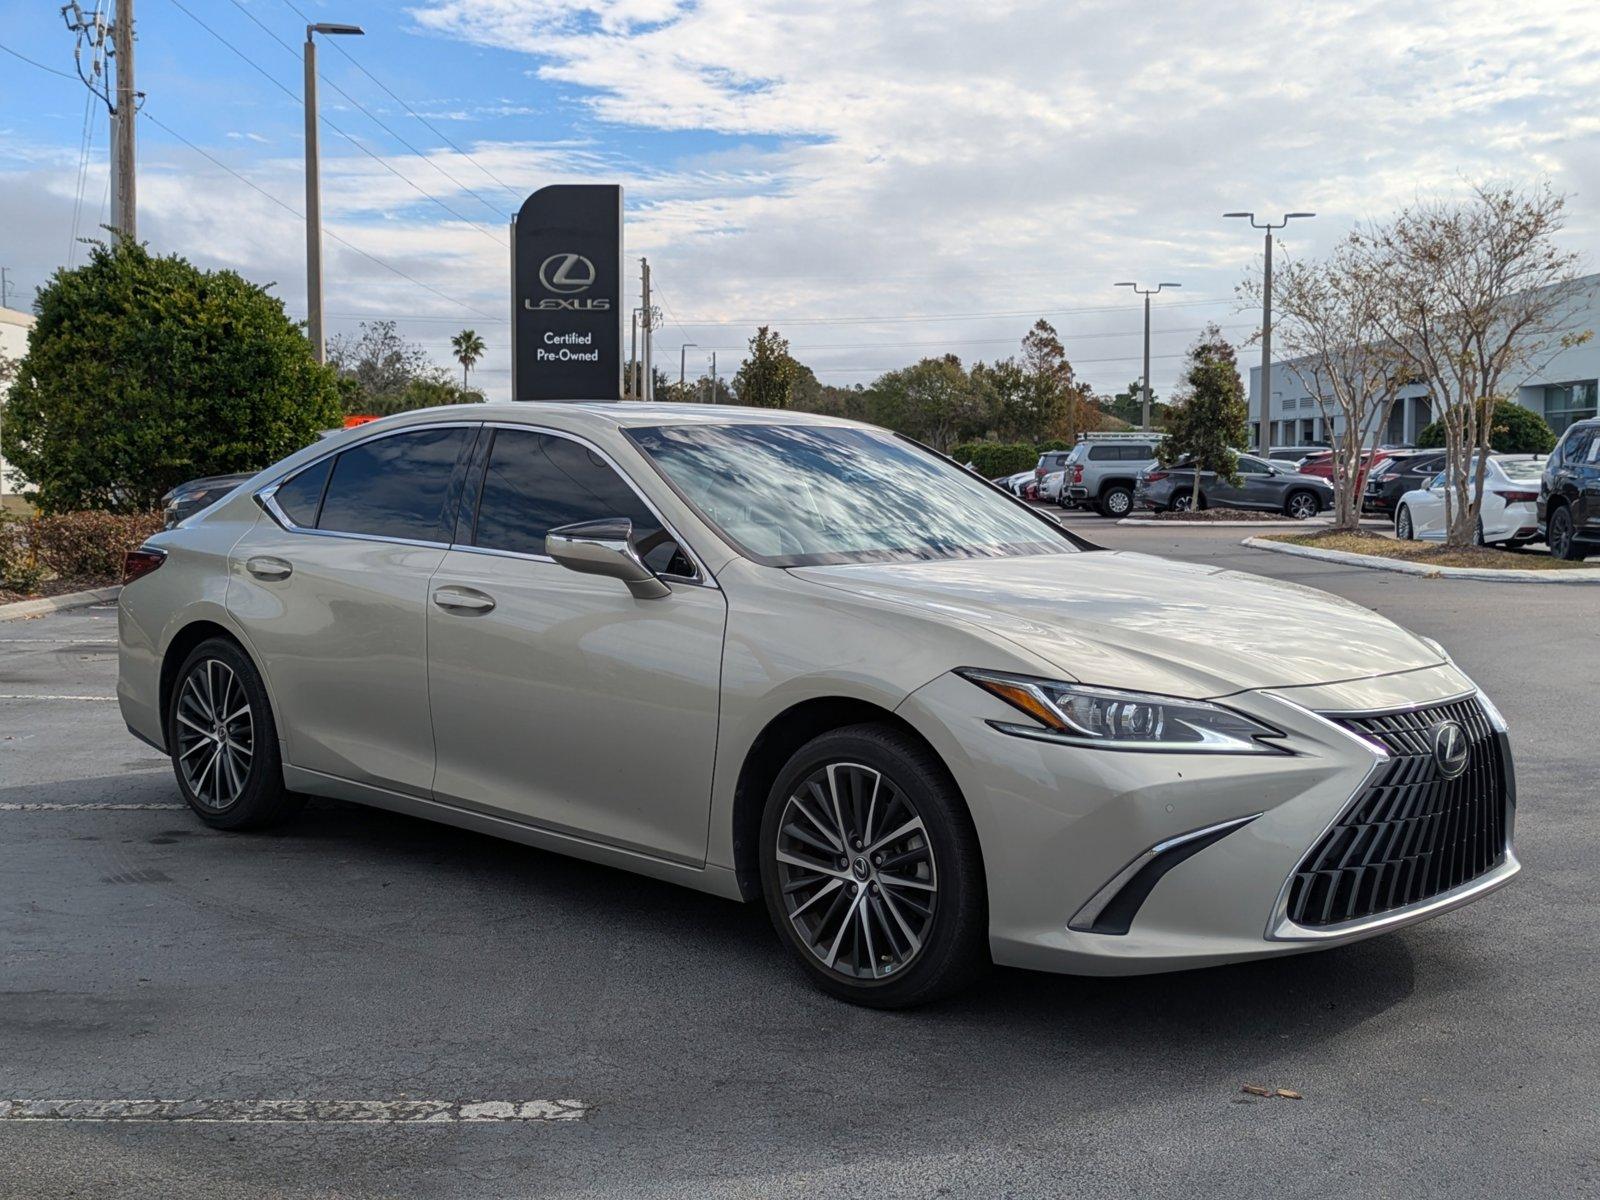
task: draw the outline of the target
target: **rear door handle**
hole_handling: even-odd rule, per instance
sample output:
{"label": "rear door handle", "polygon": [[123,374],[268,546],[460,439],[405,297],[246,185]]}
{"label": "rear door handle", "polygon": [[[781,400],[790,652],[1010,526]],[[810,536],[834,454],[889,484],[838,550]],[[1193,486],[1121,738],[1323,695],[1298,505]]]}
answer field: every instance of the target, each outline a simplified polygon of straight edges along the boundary
{"label": "rear door handle", "polygon": [[452,611],[485,613],[494,609],[496,605],[495,599],[484,593],[470,588],[452,586],[438,588],[433,594],[433,602],[441,608]]}
{"label": "rear door handle", "polygon": [[269,556],[256,556],[248,559],[245,565],[247,570],[258,579],[267,580],[286,580],[293,572],[292,564],[283,559]]}

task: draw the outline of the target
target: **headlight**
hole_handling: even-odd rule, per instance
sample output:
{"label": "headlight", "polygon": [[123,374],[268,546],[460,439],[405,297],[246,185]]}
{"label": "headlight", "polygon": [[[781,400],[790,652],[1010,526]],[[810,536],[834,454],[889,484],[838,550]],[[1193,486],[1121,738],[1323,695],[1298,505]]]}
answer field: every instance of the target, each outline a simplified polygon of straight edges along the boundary
{"label": "headlight", "polygon": [[1035,719],[1037,726],[991,721],[1002,732],[1081,746],[1123,751],[1244,754],[1288,752],[1261,739],[1284,738],[1283,732],[1223,706],[1207,702],[1037,679],[964,668],[958,674]]}

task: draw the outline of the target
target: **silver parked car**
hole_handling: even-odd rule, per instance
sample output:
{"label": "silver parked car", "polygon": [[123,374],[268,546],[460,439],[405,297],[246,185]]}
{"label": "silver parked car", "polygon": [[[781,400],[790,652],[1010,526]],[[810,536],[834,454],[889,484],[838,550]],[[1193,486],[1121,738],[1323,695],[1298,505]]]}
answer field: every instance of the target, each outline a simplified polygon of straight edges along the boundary
{"label": "silver parked car", "polygon": [[1338,945],[1428,918],[1502,886],[1514,875],[1512,763],[1502,718],[1440,647],[1355,604],[1304,587],[1092,546],[962,468],[895,435],[848,421],[772,410],[596,403],[457,407],[409,413],[351,430],[285,459],[204,512],[131,553],[120,602],[119,704],[131,732],[171,754],[179,792],[207,825],[242,830],[285,820],[309,794],[336,797],[462,826],[768,907],[782,942],[819,986],[854,1001],[885,1007],[921,1003],[966,984],[990,962],[1091,975],[1175,970]]}

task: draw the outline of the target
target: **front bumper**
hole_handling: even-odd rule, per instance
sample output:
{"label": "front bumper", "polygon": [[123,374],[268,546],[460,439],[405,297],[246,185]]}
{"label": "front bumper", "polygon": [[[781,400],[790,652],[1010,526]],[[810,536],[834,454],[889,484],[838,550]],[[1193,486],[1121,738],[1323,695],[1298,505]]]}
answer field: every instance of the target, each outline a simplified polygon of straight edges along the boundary
{"label": "front bumper", "polygon": [[[899,712],[928,737],[950,768],[970,807],[985,858],[993,958],[1003,964],[1076,974],[1121,975],[1185,969],[1344,944],[1432,917],[1501,887],[1519,871],[1506,813],[1504,858],[1455,889],[1365,919],[1318,927],[1297,924],[1286,915],[1290,883],[1310,851],[1346,812],[1383,760],[1381,751],[1319,713],[1370,712],[1425,705],[1476,692],[1472,682],[1450,665],[1352,683],[1228,696],[1227,704],[1284,730],[1292,754],[1251,756],[1119,753],[1004,735],[986,722],[1011,720],[1016,713],[956,676],[944,676],[910,696]],[[1170,864],[1135,903],[1120,932],[1112,903],[1146,866],[1190,837],[1204,844]]]}

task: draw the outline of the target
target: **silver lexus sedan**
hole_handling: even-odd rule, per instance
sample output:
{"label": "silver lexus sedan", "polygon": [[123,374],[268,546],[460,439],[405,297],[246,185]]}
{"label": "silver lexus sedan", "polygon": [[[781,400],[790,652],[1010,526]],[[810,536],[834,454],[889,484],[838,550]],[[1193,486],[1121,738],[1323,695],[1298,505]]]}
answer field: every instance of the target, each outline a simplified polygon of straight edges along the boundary
{"label": "silver lexus sedan", "polygon": [[814,982],[840,997],[883,1008],[927,1002],[965,984],[992,962],[1067,973],[1121,974],[1190,968],[1338,945],[1422,920],[1485,895],[1516,875],[1512,762],[1502,717],[1441,648],[1350,602],[1300,586],[1092,546],[954,463],[892,433],[846,421],[773,410],[601,403],[456,407],[409,413],[350,430],[290,456],[130,555],[121,598],[119,700],[129,730],[172,756],[179,790],[201,820],[218,829],[256,829],[288,818],[312,794],[422,816],[767,906],[781,939]]}

